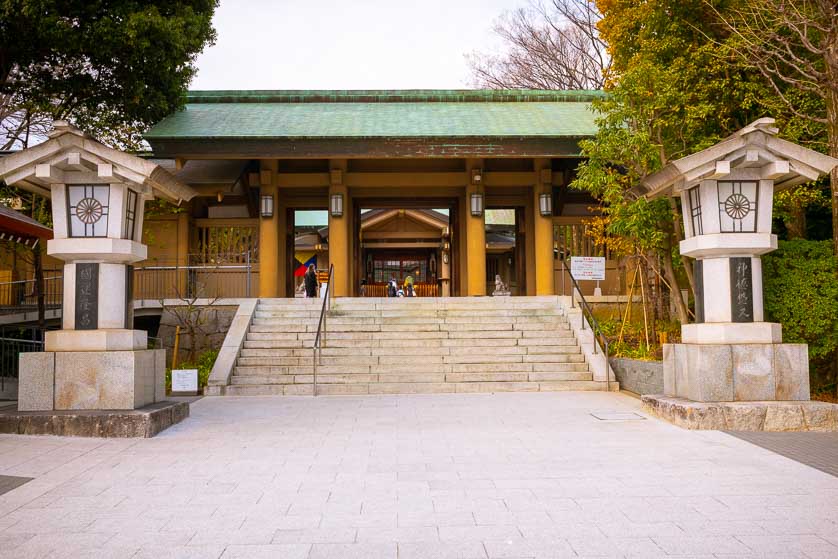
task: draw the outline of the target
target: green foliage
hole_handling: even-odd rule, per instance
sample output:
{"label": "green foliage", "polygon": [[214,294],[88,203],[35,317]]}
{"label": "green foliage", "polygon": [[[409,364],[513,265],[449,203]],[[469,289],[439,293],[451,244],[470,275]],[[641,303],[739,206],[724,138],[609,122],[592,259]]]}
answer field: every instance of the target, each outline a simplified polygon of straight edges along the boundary
{"label": "green foliage", "polygon": [[[220,350],[218,349],[212,349],[202,352],[195,363],[186,362],[178,365],[179,369],[198,369],[198,382],[199,390],[207,386],[209,377]],[[171,393],[171,384],[172,378],[171,373],[171,369],[167,367],[166,378],[166,391]]]}
{"label": "green foliage", "polygon": [[[758,118],[768,115],[775,116],[784,135],[794,141],[806,143],[823,136],[810,122],[792,115],[760,72],[737,54],[734,42],[737,38],[729,33],[719,19],[741,4],[736,0],[595,0],[603,18],[598,27],[612,57],[612,64],[606,83],[607,97],[594,103],[600,129],[594,140],[581,142],[582,154],[586,157],[572,186],[589,192],[602,201],[604,225],[600,241],[610,236],[611,249],[623,253],[667,250],[677,244],[677,239],[668,239],[673,229],[673,213],[666,203],[638,200],[635,192],[641,180],[673,160],[704,149]],[[819,103],[816,96],[790,88],[788,94],[800,108]]]}
{"label": "green foliage", "polygon": [[809,343],[809,353],[813,373],[827,375],[829,366],[838,358],[838,270],[838,258],[832,255],[831,241],[780,241],[778,250],[763,257],[765,319],[783,324],[783,338],[785,342]]}
{"label": "green foliage", "polygon": [[[196,70],[194,63],[197,55],[216,38],[210,21],[219,0],[148,0],[141,2],[130,0],[0,0],[0,94],[4,99],[3,123],[16,123],[9,136],[25,143],[27,118],[70,119],[83,129],[112,144],[135,148],[140,145],[139,132],[182,106],[185,91]],[[16,112],[14,121],[7,107]]]}
{"label": "green foliage", "polygon": [[[662,347],[656,342],[660,341],[649,338],[650,344],[646,344],[644,326],[642,315],[638,316],[643,310],[637,305],[631,320],[627,321],[623,330],[623,340],[619,341],[620,330],[623,325],[623,313],[625,309],[613,309],[609,311],[595,311],[598,323],[603,333],[609,341],[609,349],[611,357],[618,357],[645,360],[662,360]],[[665,333],[667,342],[676,344],[680,337],[680,323],[676,320],[658,320],[655,325],[655,331],[660,334]]]}

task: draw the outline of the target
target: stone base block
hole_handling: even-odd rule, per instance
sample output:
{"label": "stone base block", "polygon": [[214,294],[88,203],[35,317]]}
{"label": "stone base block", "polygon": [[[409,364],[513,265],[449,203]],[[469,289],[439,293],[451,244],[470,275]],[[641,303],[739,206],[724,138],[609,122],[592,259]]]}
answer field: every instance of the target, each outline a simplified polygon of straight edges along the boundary
{"label": "stone base block", "polygon": [[781,401],[809,401],[808,348],[804,344],[664,344],[664,395],[671,397],[682,398],[699,402]]}
{"label": "stone base block", "polygon": [[82,352],[49,352],[20,354],[20,376],[19,403],[21,411],[76,410],[132,410],[163,400],[165,396],[165,350],[142,350],[136,351]]}
{"label": "stone base block", "polygon": [[751,323],[701,323],[685,324],[681,326],[682,342],[686,344],[777,344],[782,342],[782,325],[777,323],[759,322]]}
{"label": "stone base block", "polygon": [[11,406],[0,408],[0,434],[39,435],[120,438],[149,438],[189,417],[189,404],[185,402],[160,402],[136,410],[120,411],[59,411],[39,412],[23,411]]}
{"label": "stone base block", "polygon": [[45,338],[45,351],[50,352],[81,352],[104,351],[124,351],[143,350],[147,348],[147,332],[142,330],[114,329],[101,329],[97,330],[59,330],[47,332]]}
{"label": "stone base block", "polygon": [[685,429],[703,430],[750,431],[838,431],[838,404],[813,401],[713,402],[696,402],[685,399],[656,395],[648,395],[641,398],[644,410],[648,413]]}

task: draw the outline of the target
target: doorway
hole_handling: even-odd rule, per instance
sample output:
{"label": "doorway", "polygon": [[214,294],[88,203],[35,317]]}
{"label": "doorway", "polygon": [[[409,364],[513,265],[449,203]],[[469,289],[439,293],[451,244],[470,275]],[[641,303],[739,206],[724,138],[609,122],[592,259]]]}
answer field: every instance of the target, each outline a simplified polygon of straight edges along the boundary
{"label": "doorway", "polygon": [[353,199],[355,240],[353,254],[355,274],[354,295],[364,297],[387,297],[389,280],[395,279],[399,286],[405,286],[405,280],[412,280],[417,297],[443,297],[456,295],[459,291],[457,284],[458,270],[454,235],[457,225],[457,199]]}
{"label": "doorway", "polygon": [[527,290],[526,277],[526,264],[525,249],[526,245],[525,208],[521,207],[498,207],[485,209],[486,245],[486,294],[491,296],[495,290],[497,276],[506,285],[511,295],[516,296],[525,295]]}
{"label": "doorway", "polygon": [[314,264],[318,272],[328,271],[329,265],[328,238],[328,211],[324,208],[311,207],[307,208],[292,207],[286,210],[286,239],[285,254],[287,259],[286,266],[286,297],[304,297],[303,275],[310,264]]}

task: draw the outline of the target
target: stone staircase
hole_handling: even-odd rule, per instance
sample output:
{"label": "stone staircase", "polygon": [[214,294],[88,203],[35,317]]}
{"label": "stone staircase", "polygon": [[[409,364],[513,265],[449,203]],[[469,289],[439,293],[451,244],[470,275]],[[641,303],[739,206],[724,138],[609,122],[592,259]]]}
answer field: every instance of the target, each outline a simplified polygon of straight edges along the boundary
{"label": "stone staircase", "polygon": [[[318,394],[366,394],[586,390],[605,390],[605,382],[595,382],[557,297],[485,298],[335,299],[327,318],[326,340],[317,376]],[[299,299],[260,299],[225,393],[229,395],[312,395],[312,348],[322,301]]]}

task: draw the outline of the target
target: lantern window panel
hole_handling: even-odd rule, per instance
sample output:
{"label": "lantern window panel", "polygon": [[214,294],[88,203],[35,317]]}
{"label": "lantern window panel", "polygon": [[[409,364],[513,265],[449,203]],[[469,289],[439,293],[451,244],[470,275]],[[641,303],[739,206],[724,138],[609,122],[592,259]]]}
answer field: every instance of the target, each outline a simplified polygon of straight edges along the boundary
{"label": "lantern window panel", "polygon": [[138,197],[136,192],[130,189],[126,189],[126,198],[124,228],[123,238],[131,240],[134,240],[136,219],[137,203]]}
{"label": "lantern window panel", "polygon": [[71,237],[107,237],[108,232],[109,200],[110,189],[109,185],[69,185],[67,189],[68,213]]}
{"label": "lantern window panel", "polygon": [[687,191],[688,196],[689,210],[691,219],[693,235],[702,235],[703,231],[702,210],[700,192],[700,187],[695,187]]}
{"label": "lantern window panel", "polygon": [[736,233],[741,232],[752,233],[756,232],[757,224],[758,190],[758,181],[720,181],[717,183],[719,208],[720,228],[721,233]]}

